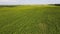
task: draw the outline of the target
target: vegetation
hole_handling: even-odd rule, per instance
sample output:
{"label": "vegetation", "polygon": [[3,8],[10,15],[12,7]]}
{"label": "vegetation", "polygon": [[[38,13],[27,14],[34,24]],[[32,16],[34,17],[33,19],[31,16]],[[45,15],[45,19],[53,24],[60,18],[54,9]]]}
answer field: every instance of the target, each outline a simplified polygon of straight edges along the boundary
{"label": "vegetation", "polygon": [[13,7],[9,8],[11,7],[4,8],[0,8],[0,34],[60,34],[60,7],[53,6],[55,7],[51,6],[16,6],[18,7]]}
{"label": "vegetation", "polygon": [[16,7],[18,5],[0,5],[1,9],[3,7]]}
{"label": "vegetation", "polygon": [[55,4],[56,6],[60,6],[60,4]]}
{"label": "vegetation", "polygon": [[60,4],[50,4],[48,5],[56,6],[60,6]]}

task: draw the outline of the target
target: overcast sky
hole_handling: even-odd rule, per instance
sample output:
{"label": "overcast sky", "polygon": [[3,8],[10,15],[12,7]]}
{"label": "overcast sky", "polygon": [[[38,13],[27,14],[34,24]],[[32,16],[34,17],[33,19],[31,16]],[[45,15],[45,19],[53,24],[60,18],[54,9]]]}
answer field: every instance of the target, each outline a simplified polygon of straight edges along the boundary
{"label": "overcast sky", "polygon": [[0,4],[56,4],[54,3],[59,4],[60,4],[60,0],[0,0]]}

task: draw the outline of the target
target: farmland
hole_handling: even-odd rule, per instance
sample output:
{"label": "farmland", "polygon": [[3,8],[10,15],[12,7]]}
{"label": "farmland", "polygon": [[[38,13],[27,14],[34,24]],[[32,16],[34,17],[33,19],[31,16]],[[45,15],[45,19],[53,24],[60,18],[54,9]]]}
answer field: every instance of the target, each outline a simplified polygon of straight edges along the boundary
{"label": "farmland", "polygon": [[17,6],[15,7],[1,7],[0,10],[0,34],[60,34],[60,7],[54,6]]}

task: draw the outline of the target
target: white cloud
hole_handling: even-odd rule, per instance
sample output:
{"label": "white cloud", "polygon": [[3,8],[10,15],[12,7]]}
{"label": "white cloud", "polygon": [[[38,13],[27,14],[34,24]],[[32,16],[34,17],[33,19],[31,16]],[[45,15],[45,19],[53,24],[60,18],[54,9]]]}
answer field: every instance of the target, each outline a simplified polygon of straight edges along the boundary
{"label": "white cloud", "polygon": [[0,0],[0,2],[7,2],[9,0]]}
{"label": "white cloud", "polygon": [[60,0],[0,0],[0,4],[50,4],[59,3],[60,5]]}
{"label": "white cloud", "polygon": [[0,2],[16,2],[18,0],[0,0]]}

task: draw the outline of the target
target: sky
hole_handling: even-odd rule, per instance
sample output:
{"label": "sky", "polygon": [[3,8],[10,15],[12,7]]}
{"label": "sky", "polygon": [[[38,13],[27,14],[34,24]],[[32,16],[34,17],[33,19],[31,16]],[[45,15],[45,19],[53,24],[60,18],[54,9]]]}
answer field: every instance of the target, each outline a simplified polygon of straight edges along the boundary
{"label": "sky", "polygon": [[0,0],[0,6],[2,3],[2,5],[6,4],[10,5],[8,4],[60,4],[60,0]]}

